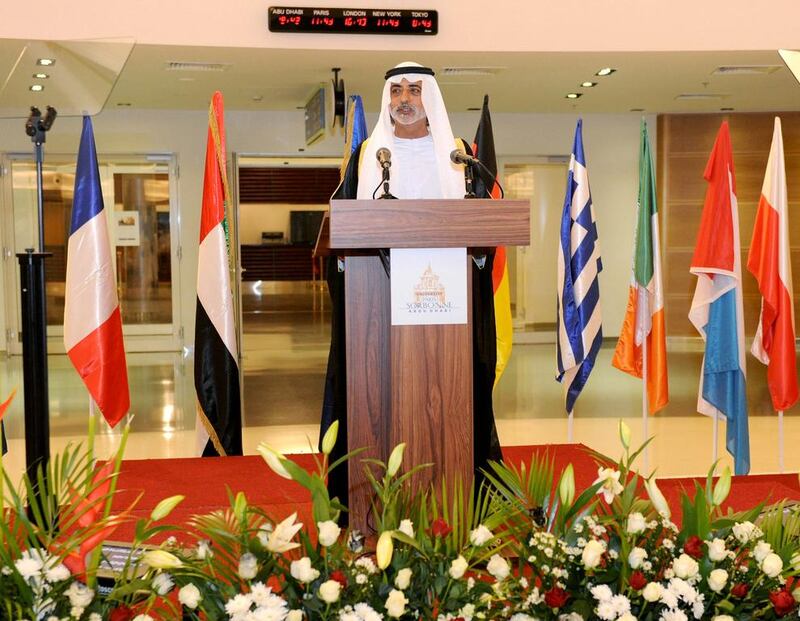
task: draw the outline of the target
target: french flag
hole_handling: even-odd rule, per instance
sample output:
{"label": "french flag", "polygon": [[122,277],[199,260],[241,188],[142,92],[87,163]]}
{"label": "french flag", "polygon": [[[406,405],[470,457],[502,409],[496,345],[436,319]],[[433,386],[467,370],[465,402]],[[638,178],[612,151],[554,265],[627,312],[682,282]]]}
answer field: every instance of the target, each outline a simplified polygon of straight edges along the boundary
{"label": "french flag", "polygon": [[714,417],[726,416],[727,448],[734,458],[736,474],[748,474],[750,467],[749,436],[746,391],[746,377],[740,245],[737,200],[732,150],[728,122],[724,121],[721,126],[704,173],[708,185],[695,251],[689,271],[698,277],[689,317],[706,344],[698,397],[698,412]]}
{"label": "french flag", "polygon": [[747,264],[748,269],[757,279],[762,299],[762,306],[756,335],[750,352],[764,364],[768,365],[767,378],[774,409],[781,412],[790,408],[798,401],[798,383],[796,361],[792,277],[789,246],[787,185],[780,117],[775,117],[774,132],[754,228]]}
{"label": "french flag", "polygon": [[69,357],[96,404],[109,424],[114,427],[129,411],[130,399],[120,311],[106,217],[103,201],[92,124],[89,117],[84,117],[76,172],[67,260],[64,323],[64,343]]}

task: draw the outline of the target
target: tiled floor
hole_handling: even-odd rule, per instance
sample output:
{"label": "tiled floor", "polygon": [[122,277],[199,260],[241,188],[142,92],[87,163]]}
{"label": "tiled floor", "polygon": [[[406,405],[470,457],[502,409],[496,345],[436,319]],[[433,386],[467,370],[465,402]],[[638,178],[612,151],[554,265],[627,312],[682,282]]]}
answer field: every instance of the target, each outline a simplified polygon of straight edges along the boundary
{"label": "tiled floor", "polygon": [[[244,299],[244,450],[251,455],[262,440],[286,452],[307,451],[316,441],[329,334],[323,296],[306,284],[291,286],[263,285],[256,296],[248,284]],[[195,407],[191,358],[177,353],[128,355],[133,419],[127,454],[130,458],[193,456],[195,448]],[[507,445],[567,442],[567,420],[564,414],[561,386],[554,381],[555,352],[553,344],[516,345],[508,368],[495,392],[495,410],[501,442]],[[649,469],[656,468],[661,476],[704,474],[712,460],[713,421],[695,413],[697,383],[702,354],[695,351],[670,351],[669,360],[671,401],[666,410],[648,420],[648,433],[656,437],[649,452]],[[595,369],[576,407],[572,439],[614,456],[618,455],[617,420],[623,417],[634,430],[634,437],[641,437],[641,383],[609,366],[614,345],[602,349]],[[87,394],[66,356],[50,356],[50,394],[52,451],[85,438],[88,412]],[[752,473],[778,472],[777,418],[771,411],[763,367],[748,356]],[[23,413],[21,394],[21,358],[0,359],[0,396],[19,386],[20,393],[5,420],[11,448],[3,463],[16,480],[24,466]],[[785,471],[800,471],[800,422],[795,411],[785,414]],[[103,424],[95,445],[100,455],[108,454],[119,441],[119,430],[112,431]],[[720,424],[718,446],[723,463],[733,463],[724,448],[725,426]]]}

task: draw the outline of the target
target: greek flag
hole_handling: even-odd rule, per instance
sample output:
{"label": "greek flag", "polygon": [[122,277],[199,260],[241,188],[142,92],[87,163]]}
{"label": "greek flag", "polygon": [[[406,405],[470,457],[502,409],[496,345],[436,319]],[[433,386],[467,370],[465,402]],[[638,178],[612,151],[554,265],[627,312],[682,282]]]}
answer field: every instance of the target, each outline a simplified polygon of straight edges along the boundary
{"label": "greek flag", "polygon": [[582,137],[582,120],[578,120],[569,167],[565,200],[563,209],[558,257],[557,330],[557,380],[566,386],[565,410],[570,413],[591,372],[602,341],[601,310],[599,295],[598,273],[602,270],[595,215],[593,210]]}

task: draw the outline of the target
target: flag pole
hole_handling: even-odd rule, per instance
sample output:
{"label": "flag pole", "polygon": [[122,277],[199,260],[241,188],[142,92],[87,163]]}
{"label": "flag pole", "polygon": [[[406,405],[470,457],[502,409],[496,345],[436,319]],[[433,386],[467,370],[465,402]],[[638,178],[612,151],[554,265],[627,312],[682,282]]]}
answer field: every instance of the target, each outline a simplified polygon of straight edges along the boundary
{"label": "flag pole", "polygon": [[712,459],[712,463],[716,463],[718,459],[718,429],[719,411],[715,409],[714,413],[713,434],[713,442]]}
{"label": "flag pole", "polygon": [[573,440],[573,417],[574,409],[569,411],[568,415],[567,436],[568,443],[572,444]]}
{"label": "flag pole", "polygon": [[[642,442],[646,444],[648,436],[648,398],[647,379],[648,371],[647,348],[647,335],[645,335],[642,341],[642,431]],[[649,472],[649,446],[645,444],[643,455],[643,470],[647,475]]]}
{"label": "flag pole", "polygon": [[778,441],[779,469],[780,473],[784,473],[784,429],[783,422],[784,414],[783,410],[778,410]]}
{"label": "flag pole", "polygon": [[94,444],[96,429],[95,402],[91,395],[89,397],[89,416],[88,427],[89,425],[88,434],[87,447],[90,461],[93,466],[95,461],[94,456]]}

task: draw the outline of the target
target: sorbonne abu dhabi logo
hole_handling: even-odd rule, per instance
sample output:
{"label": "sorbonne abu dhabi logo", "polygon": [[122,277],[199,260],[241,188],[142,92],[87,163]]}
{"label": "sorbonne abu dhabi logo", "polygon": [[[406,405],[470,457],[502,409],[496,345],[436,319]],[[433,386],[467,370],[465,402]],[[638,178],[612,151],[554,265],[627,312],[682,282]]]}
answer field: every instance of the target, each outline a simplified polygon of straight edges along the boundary
{"label": "sorbonne abu dhabi logo", "polygon": [[413,302],[406,302],[408,312],[416,314],[449,313],[455,310],[451,302],[447,301],[445,286],[440,282],[440,278],[433,270],[429,262],[428,266],[421,275],[418,283],[414,285],[413,296]]}

